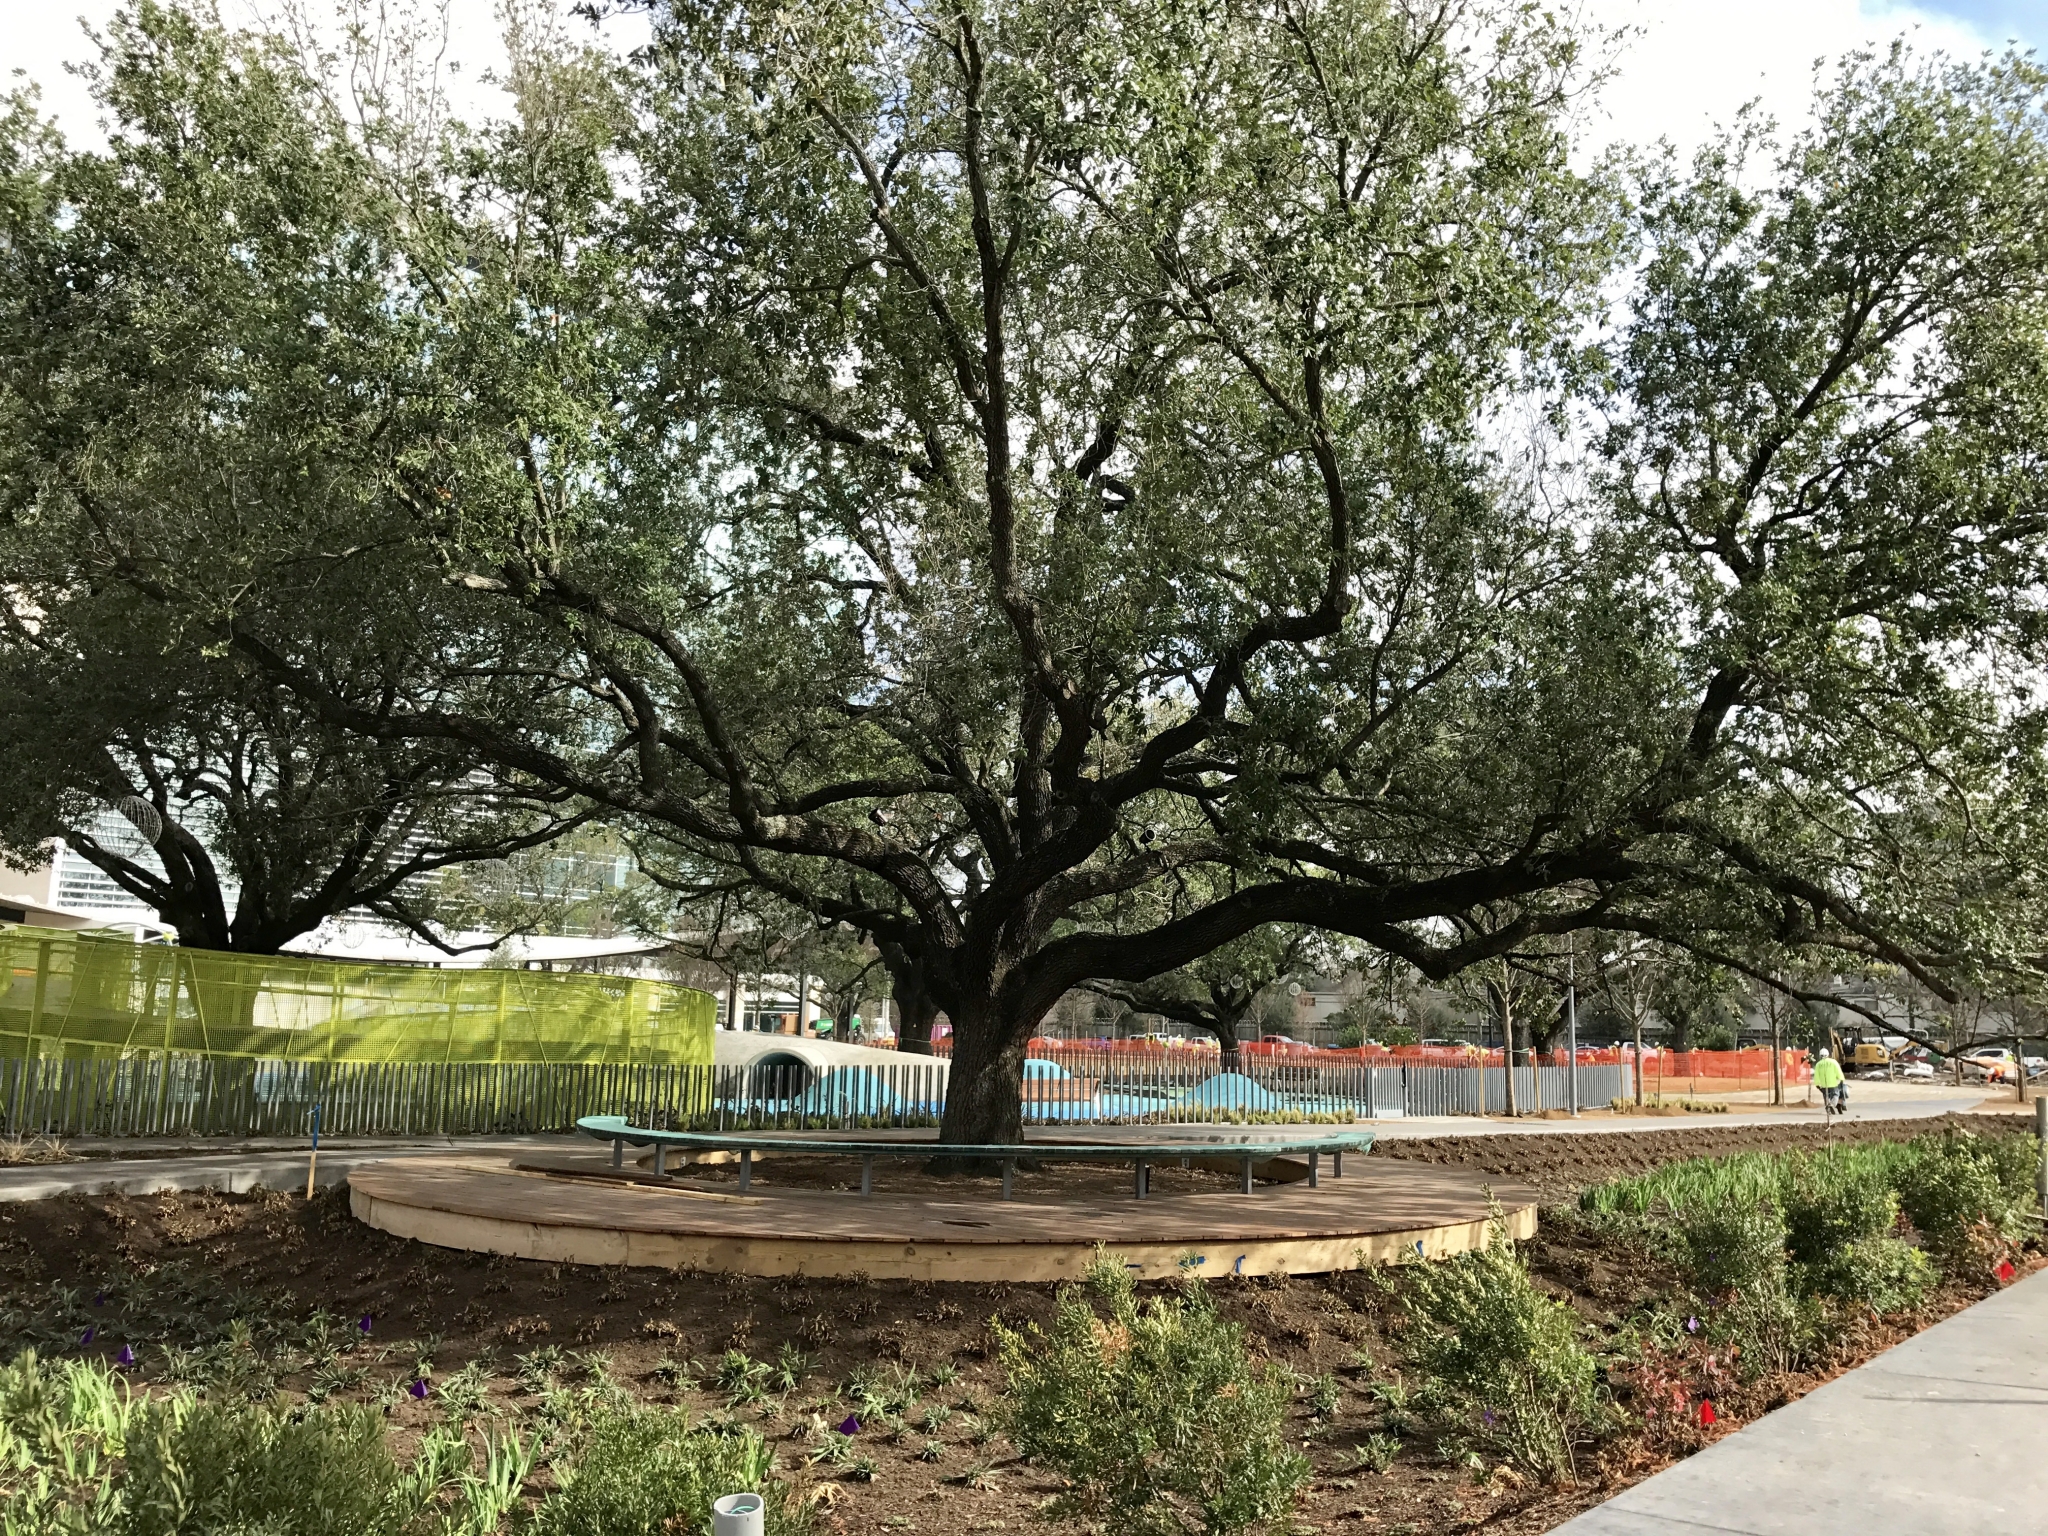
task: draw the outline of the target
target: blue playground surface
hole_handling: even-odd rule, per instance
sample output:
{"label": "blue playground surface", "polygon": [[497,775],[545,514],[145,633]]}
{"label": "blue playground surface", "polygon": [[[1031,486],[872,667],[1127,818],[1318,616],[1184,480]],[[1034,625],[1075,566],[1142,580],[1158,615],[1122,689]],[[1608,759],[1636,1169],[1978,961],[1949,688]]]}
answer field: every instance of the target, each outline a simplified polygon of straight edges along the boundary
{"label": "blue playground surface", "polygon": [[[1361,1106],[1345,1100],[1288,1094],[1273,1090],[1240,1073],[1219,1072],[1196,1084],[1139,1091],[1098,1091],[1088,1098],[1026,1094],[1024,1118],[1035,1123],[1116,1121],[1195,1111],[1203,1119],[1232,1114],[1354,1114]],[[908,1091],[886,1071],[859,1064],[819,1073],[802,1091],[783,1097],[755,1094],[718,1100],[716,1109],[740,1117],[902,1119],[937,1118],[943,1110],[943,1095]],[[1070,1072],[1050,1060],[1031,1058],[1023,1066],[1026,1081],[1076,1080]]]}

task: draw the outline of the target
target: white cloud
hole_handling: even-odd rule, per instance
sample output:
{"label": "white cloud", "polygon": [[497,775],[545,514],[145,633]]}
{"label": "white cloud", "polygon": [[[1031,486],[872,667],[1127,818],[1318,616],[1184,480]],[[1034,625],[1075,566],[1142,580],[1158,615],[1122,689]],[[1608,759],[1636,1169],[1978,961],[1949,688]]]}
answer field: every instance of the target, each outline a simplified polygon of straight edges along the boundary
{"label": "white cloud", "polygon": [[[1966,23],[1924,7],[1861,5],[1857,0],[1582,0],[1586,19],[1597,26],[1639,29],[1620,57],[1620,69],[1586,123],[1591,144],[1668,137],[1683,150],[1696,145],[1746,101],[1756,97],[1788,128],[1803,118],[1816,58],[1837,59],[1848,50],[1908,33],[1918,46],[1972,56],[1992,41]],[[115,0],[0,0],[0,75],[20,67],[42,84],[46,101],[74,139],[95,139],[93,107],[79,82],[62,71],[62,62],[88,56],[79,16],[101,26],[117,7]],[[493,0],[450,0],[451,57],[462,65],[454,86],[459,106],[472,111],[488,103],[489,92],[477,82],[503,58]],[[223,9],[232,19],[249,19],[257,12],[253,0],[228,0]],[[614,39],[644,37],[645,22],[629,20],[607,30]]]}
{"label": "white cloud", "polygon": [[1716,124],[1729,124],[1743,104],[1755,99],[1788,132],[1805,120],[1812,92],[1815,60],[1825,59],[1828,72],[1847,53],[1864,46],[1883,46],[1904,34],[1916,49],[1974,58],[1990,41],[1960,20],[1908,6],[1867,9],[1850,0],[1587,0],[1582,14],[1596,27],[1634,29],[1618,58],[1618,73],[1603,91],[1586,124],[1589,147],[1612,142],[1646,143],[1666,137],[1684,153],[1711,136]]}

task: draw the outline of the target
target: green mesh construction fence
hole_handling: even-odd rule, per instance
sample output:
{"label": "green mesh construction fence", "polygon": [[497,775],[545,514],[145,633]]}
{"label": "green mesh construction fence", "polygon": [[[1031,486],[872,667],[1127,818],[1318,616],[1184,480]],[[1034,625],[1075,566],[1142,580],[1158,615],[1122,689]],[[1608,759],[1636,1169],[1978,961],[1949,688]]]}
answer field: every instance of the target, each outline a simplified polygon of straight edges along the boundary
{"label": "green mesh construction fence", "polygon": [[438,969],[225,954],[15,926],[0,929],[0,1057],[118,1057],[150,1052],[278,1061],[471,1064],[578,1063],[709,1066],[716,1001],[708,994],[669,983],[596,975],[504,970]]}

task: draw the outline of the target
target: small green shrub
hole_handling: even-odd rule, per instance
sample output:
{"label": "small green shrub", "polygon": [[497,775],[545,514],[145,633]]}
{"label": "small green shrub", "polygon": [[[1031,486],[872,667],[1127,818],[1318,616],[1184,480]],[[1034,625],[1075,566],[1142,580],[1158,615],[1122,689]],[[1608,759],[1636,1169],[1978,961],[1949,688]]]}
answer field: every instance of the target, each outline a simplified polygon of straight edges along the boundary
{"label": "small green shrub", "polygon": [[1499,1218],[1494,1219],[1486,1247],[1445,1261],[1405,1265],[1408,1308],[1419,1324],[1410,1356],[1428,1381],[1416,1398],[1449,1446],[1489,1452],[1531,1474],[1552,1481],[1575,1481],[1578,1448],[1598,1438],[1610,1424],[1611,1410],[1598,1383],[1595,1360],[1579,1341],[1579,1322],[1569,1306],[1539,1293]]}
{"label": "small green shrub", "polygon": [[1898,1219],[1899,1200],[1883,1170],[1864,1162],[1838,1162],[1824,1157],[1788,1164],[1781,1196],[1787,1246],[1794,1261],[1810,1265],[1822,1263],[1847,1245],[1890,1235]]}
{"label": "small green shrub", "polygon": [[1811,1264],[1795,1266],[1794,1285],[1797,1291],[1866,1307],[1882,1315],[1919,1306],[1938,1278],[1938,1271],[1924,1252],[1896,1238],[1887,1235],[1861,1238],[1835,1247]]}
{"label": "small green shrub", "polygon": [[355,1407],[317,1407],[296,1418],[260,1408],[176,1398],[151,1403],[137,1411],[126,1438],[121,1517],[112,1529],[122,1536],[208,1536],[221,1532],[262,1532],[264,1536],[384,1536],[408,1529],[453,1466],[421,1468],[422,1476],[407,1476],[389,1452],[380,1415]]}
{"label": "small green shrub", "polygon": [[[1962,1132],[1945,1136],[1923,1157],[1898,1169],[1897,1188],[1905,1213],[1928,1247],[1938,1254],[1956,1260],[1967,1258],[1986,1238],[2009,1241],[2021,1233],[2022,1215],[2034,1197],[2032,1156],[2023,1137],[1992,1141]],[[2011,1150],[2015,1144],[2030,1154],[2024,1157]]]}
{"label": "small green shrub", "polygon": [[1218,1536],[1283,1522],[1311,1468],[1285,1437],[1293,1382],[1281,1368],[1248,1360],[1241,1329],[1220,1318],[1201,1280],[1185,1275],[1174,1294],[1139,1303],[1131,1276],[1119,1261],[1099,1252],[1085,1285],[1062,1288],[1050,1329],[993,1327],[1010,1388],[1001,1410],[1006,1431],[1018,1450],[1070,1480],[1073,1487],[1051,1510],[1098,1518],[1134,1536],[1176,1536],[1193,1528]]}
{"label": "small green shrub", "polygon": [[1708,1315],[1709,1337],[1718,1344],[1731,1346],[1738,1374],[1747,1380],[1800,1369],[1812,1362],[1826,1344],[1827,1335],[1821,1302],[1794,1289],[1788,1267],[1727,1295]]}
{"label": "small green shrub", "polygon": [[1372,1396],[1379,1405],[1382,1428],[1389,1434],[1396,1437],[1407,1434],[1413,1426],[1411,1397],[1404,1384],[1397,1380],[1390,1379],[1374,1383],[1371,1389]]}
{"label": "small green shrub", "polygon": [[774,1457],[763,1438],[749,1430],[726,1435],[690,1429],[686,1415],[672,1410],[644,1409],[605,1413],[593,1419],[572,1465],[558,1473],[561,1482],[533,1514],[531,1536],[704,1536],[710,1529],[710,1504],[718,1495],[751,1490],[764,1494],[768,1531],[776,1536],[797,1536],[809,1527],[805,1512],[789,1498],[787,1488],[773,1478]]}
{"label": "small green shrub", "polygon": [[1373,1433],[1367,1435],[1354,1449],[1354,1459],[1357,1470],[1373,1474],[1384,1474],[1391,1467],[1401,1448],[1401,1441],[1391,1434]]}
{"label": "small green shrub", "polygon": [[1787,1230],[1783,1212],[1773,1199],[1689,1206],[1680,1212],[1673,1229],[1679,1261],[1699,1293],[1711,1297],[1763,1287],[1783,1286],[1786,1261]]}
{"label": "small green shrub", "polygon": [[1786,1252],[1787,1230],[1783,1212],[1774,1199],[1689,1207],[1682,1211],[1673,1232],[1680,1260],[1697,1291],[1711,1340],[1732,1347],[1739,1372],[1747,1378],[1799,1368],[1811,1358],[1825,1340],[1820,1303],[1798,1290]]}
{"label": "small green shrub", "polygon": [[0,1531],[29,1533],[111,1530],[118,1505],[112,1487],[112,1459],[121,1454],[136,1407],[124,1384],[103,1368],[82,1361],[48,1367],[30,1350],[0,1369]]}
{"label": "small green shrub", "polygon": [[1341,1388],[1334,1375],[1326,1373],[1312,1379],[1308,1384],[1308,1394],[1311,1410],[1317,1417],[1326,1418],[1333,1417],[1341,1405],[1342,1397]]}

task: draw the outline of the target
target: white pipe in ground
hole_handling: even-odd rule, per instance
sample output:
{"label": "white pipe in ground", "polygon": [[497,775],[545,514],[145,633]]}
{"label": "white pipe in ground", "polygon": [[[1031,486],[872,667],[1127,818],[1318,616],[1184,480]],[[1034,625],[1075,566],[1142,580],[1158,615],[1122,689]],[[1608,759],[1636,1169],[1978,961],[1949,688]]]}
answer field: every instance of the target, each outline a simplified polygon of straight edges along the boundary
{"label": "white pipe in ground", "polygon": [[716,1500],[712,1507],[712,1536],[764,1536],[764,1502],[760,1494],[748,1492],[726,1495]]}

